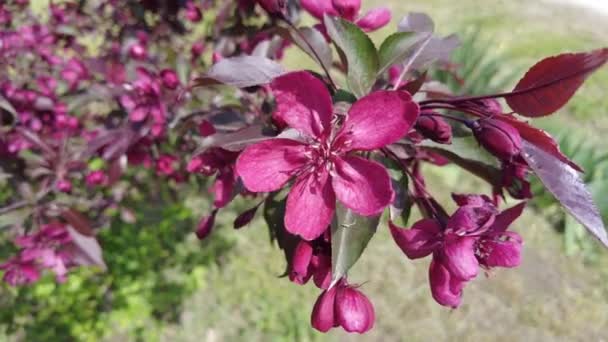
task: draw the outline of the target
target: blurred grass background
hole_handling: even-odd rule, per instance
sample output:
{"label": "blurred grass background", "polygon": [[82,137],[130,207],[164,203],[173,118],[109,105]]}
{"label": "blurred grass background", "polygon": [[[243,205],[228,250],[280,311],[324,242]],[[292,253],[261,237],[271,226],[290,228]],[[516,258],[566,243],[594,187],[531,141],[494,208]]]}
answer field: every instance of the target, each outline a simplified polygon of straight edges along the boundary
{"label": "blurred grass background", "polygon": [[[230,228],[233,217],[228,211],[221,215],[210,241],[199,243],[190,232],[197,217],[207,212],[209,204],[194,193],[183,206],[156,211],[156,216],[142,215],[134,226],[117,222],[100,237],[106,246],[110,274],[101,276],[82,269],[62,287],[54,286],[52,279],[24,292],[3,288],[1,321],[17,318],[17,330],[7,330],[1,340],[61,341],[66,340],[149,341],[459,341],[502,340],[549,341],[602,341],[608,337],[608,253],[602,250],[590,259],[583,253],[564,254],[564,238],[556,232],[551,222],[556,210],[528,211],[514,228],[523,235],[526,243],[523,266],[513,270],[497,270],[486,277],[481,276],[466,288],[463,307],[455,311],[438,306],[431,298],[427,280],[428,260],[410,262],[395,246],[384,224],[350,275],[351,281],[364,283],[362,289],[374,303],[377,317],[375,330],[364,336],[349,335],[337,330],[325,335],[314,332],[309,323],[311,309],[318,292],[313,286],[299,287],[277,277],[285,270],[282,252],[268,244],[268,234],[260,218],[237,233]],[[482,38],[488,42],[488,50],[500,56],[498,70],[522,73],[539,59],[557,53],[592,49],[608,45],[608,18],[600,14],[548,2],[521,0],[418,0],[390,1],[364,1],[367,7],[388,6],[393,10],[394,23],[373,35],[377,43],[393,31],[398,20],[409,11],[426,12],[434,18],[438,31],[444,34],[470,32],[482,26]],[[556,115],[534,122],[553,132],[589,142],[591,150],[606,151],[605,135],[608,131],[608,70],[604,69],[592,77],[568,106]],[[430,189],[448,204],[450,192],[490,190],[483,184],[452,167],[440,169],[428,167]],[[304,55],[291,51],[285,63],[293,69],[314,66]],[[245,207],[237,202],[232,208],[235,212]],[[113,298],[99,298],[110,292]],[[115,290],[108,292],[101,284]],[[595,248],[597,243],[586,239]]]}

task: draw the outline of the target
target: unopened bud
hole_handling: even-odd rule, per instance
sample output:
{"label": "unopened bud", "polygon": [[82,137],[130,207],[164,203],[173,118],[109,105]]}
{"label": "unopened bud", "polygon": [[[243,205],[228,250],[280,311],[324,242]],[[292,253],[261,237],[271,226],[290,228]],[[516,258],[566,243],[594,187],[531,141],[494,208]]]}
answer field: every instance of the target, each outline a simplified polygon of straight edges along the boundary
{"label": "unopened bud", "polygon": [[491,119],[484,119],[474,122],[471,127],[475,136],[478,141],[484,148],[497,157],[503,160],[510,160],[521,152],[522,144],[522,140],[518,131],[512,126],[499,120]]}
{"label": "unopened bud", "polygon": [[442,144],[450,144],[452,137],[452,127],[442,118],[438,116],[433,113],[422,113],[417,120],[415,125],[415,129],[426,138]]}

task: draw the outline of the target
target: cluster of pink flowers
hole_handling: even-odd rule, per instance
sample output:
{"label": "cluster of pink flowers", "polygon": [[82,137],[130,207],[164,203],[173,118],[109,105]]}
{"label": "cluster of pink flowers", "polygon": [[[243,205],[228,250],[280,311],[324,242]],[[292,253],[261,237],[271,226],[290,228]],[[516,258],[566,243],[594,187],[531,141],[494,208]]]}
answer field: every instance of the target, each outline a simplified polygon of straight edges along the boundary
{"label": "cluster of pink flowers", "polygon": [[17,255],[1,265],[0,269],[4,270],[3,280],[7,283],[13,286],[33,283],[40,279],[44,270],[48,270],[54,273],[58,282],[65,282],[68,271],[68,268],[72,266],[71,243],[72,239],[67,229],[62,224],[55,223],[42,226],[39,231],[29,235],[21,235],[16,238],[14,242],[20,249]]}

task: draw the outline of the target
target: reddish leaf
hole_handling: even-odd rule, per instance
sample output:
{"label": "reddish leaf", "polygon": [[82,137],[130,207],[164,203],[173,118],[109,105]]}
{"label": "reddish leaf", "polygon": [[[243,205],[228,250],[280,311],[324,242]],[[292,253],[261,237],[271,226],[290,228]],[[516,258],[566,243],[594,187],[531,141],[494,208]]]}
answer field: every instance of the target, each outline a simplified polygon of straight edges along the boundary
{"label": "reddish leaf", "polygon": [[548,133],[543,130],[536,128],[511,116],[500,115],[493,118],[504,121],[516,128],[523,139],[532,144],[563,162],[569,165],[576,170],[580,172],[584,172],[584,170],[565,155],[561,151],[558,144]]}
{"label": "reddish leaf", "polygon": [[103,259],[101,247],[95,237],[89,237],[81,234],[71,227],[67,227],[70,234],[74,248],[73,253],[73,261],[77,264],[83,266],[87,266],[91,265],[98,266],[106,271],[107,267]]}
{"label": "reddish leaf", "polygon": [[522,155],[548,190],[552,193],[565,209],[568,212],[606,246],[608,247],[608,236],[599,211],[594,202],[579,173],[567,164],[531,143],[524,141],[523,150]]}
{"label": "reddish leaf", "polygon": [[69,223],[73,228],[81,234],[89,237],[94,235],[89,219],[74,209],[70,208],[65,210],[61,213],[61,217]]}
{"label": "reddish leaf", "polygon": [[534,65],[519,82],[511,95],[506,96],[507,103],[516,112],[527,117],[538,117],[551,114],[565,105],[583,83],[588,76],[608,61],[608,48],[585,53],[569,53],[547,58]]}

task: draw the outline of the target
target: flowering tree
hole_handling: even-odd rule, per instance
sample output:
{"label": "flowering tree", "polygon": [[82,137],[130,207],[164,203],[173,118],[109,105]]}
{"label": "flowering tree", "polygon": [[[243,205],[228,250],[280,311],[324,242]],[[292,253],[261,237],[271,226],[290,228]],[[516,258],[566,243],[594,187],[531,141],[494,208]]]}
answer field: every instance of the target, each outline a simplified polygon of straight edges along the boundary
{"label": "flowering tree", "polygon": [[[212,211],[201,220],[195,234],[202,240],[211,235],[216,215],[239,195],[254,204],[233,221],[237,230],[252,221],[261,207],[272,238],[285,253],[288,279],[302,286],[311,280],[322,291],[312,310],[311,326],[324,332],[339,326],[349,332],[363,333],[374,327],[373,303],[346,277],[381,224],[382,213],[388,212],[388,227],[397,245],[410,260],[431,256],[429,279],[432,297],[442,306],[459,307],[465,285],[483,269],[519,266],[521,259],[522,237],[510,229],[532,195],[528,178],[534,173],[572,216],[608,247],[608,235],[580,175],[581,169],[562,153],[551,136],[524,120],[553,114],[567,103],[588,76],[608,61],[608,48],[549,57],[534,65],[511,92],[478,96],[451,93],[428,77],[428,68],[452,68],[448,58],[459,42],[456,36],[438,37],[429,16],[412,12],[399,22],[398,29],[376,48],[366,33],[387,25],[392,18],[389,10],[378,7],[360,16],[360,0],[119,1],[107,0],[68,2],[50,5],[48,19],[31,14],[27,0],[14,0],[0,5],[0,179],[9,196],[0,214],[14,216],[7,230],[14,239],[16,255],[1,265],[4,281],[13,286],[35,283],[44,271],[54,273],[59,283],[65,281],[71,268],[87,265],[105,268],[101,247],[94,236],[116,212],[129,213],[125,202],[135,194],[148,198],[161,188],[175,196],[194,179],[211,179]],[[454,164],[491,185],[487,194],[452,194],[458,209],[449,214],[426,187],[422,164]],[[287,71],[277,62],[291,45],[302,50],[318,64],[318,70]],[[314,27],[297,27],[302,9],[319,21]],[[405,229],[412,207],[417,207],[424,218]]]}

